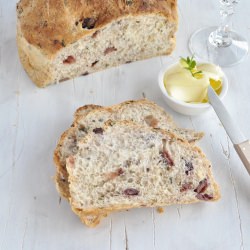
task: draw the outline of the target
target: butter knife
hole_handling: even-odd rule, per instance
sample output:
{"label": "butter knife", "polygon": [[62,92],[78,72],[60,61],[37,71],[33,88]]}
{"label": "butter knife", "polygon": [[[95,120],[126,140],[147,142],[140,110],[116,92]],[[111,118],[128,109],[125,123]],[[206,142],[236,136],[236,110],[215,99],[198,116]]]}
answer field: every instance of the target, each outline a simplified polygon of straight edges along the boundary
{"label": "butter knife", "polygon": [[219,98],[211,86],[209,86],[208,89],[208,96],[209,102],[212,106],[223,126],[233,144],[235,149],[239,156],[242,162],[246,168],[250,176],[250,140],[247,140],[238,127],[236,123],[232,118]]}

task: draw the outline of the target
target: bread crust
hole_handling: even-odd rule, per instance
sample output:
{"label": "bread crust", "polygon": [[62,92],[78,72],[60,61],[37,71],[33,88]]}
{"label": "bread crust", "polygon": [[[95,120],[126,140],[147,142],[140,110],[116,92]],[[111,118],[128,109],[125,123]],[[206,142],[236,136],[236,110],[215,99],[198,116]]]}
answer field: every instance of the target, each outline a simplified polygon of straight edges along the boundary
{"label": "bread crust", "polygon": [[21,33],[20,26],[18,23],[17,28],[17,46],[20,60],[25,70],[33,82],[39,87],[45,87],[49,82],[53,82],[54,77],[53,72],[53,67],[47,57],[44,56],[41,50],[32,45],[30,45]]}

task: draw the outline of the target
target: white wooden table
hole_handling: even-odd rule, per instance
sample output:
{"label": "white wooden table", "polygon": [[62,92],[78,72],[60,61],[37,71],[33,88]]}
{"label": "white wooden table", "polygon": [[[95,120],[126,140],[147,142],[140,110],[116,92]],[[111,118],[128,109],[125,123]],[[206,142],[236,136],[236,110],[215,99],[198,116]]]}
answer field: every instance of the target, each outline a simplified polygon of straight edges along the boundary
{"label": "white wooden table", "polygon": [[[44,89],[39,89],[33,85],[22,68],[18,58],[15,39],[15,0],[0,0],[0,146],[0,250],[28,249],[35,250],[51,249],[116,250],[167,250],[177,249],[206,250],[222,250],[250,249],[250,177],[239,160],[220,122],[212,110],[199,117],[185,117],[170,110],[165,104],[157,87],[157,75],[163,64],[174,62],[180,55],[184,56],[188,55],[187,41],[192,32],[204,26],[217,24],[219,20],[218,7],[218,0],[179,0],[180,23],[177,38],[177,48],[171,57],[156,58],[115,68],[80,78]],[[215,203],[204,203],[182,206],[173,206],[166,208],[164,214],[157,213],[155,209],[136,209],[129,211],[115,213],[103,220],[99,226],[93,229],[86,228],[74,214],[65,200],[60,200],[52,180],[55,170],[52,159],[53,151],[60,135],[71,123],[74,110],[79,106],[90,103],[105,105],[115,104],[125,100],[141,98],[143,91],[149,99],[154,100],[172,114],[179,125],[204,131],[207,136],[199,143],[213,164],[214,175],[221,187],[222,200]],[[224,101],[226,105],[246,136],[250,139],[250,57],[241,64],[232,68],[225,69],[230,81],[229,91]],[[235,15],[234,28],[244,35],[250,40],[250,1],[245,0],[240,3],[237,9],[238,15]]]}

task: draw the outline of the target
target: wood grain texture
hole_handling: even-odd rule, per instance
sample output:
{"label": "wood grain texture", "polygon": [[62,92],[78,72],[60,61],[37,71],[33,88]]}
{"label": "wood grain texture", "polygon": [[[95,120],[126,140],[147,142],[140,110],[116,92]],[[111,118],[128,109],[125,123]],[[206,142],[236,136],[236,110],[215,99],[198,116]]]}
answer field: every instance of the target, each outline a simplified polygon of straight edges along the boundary
{"label": "wood grain texture", "polygon": [[[220,122],[212,110],[199,117],[188,117],[177,114],[166,106],[157,87],[157,74],[163,65],[172,63],[182,55],[188,55],[187,40],[193,32],[200,27],[218,24],[219,19],[218,8],[219,0],[202,1],[198,0],[178,0],[180,20],[176,51],[169,57],[163,57],[129,64],[55,85],[45,89],[38,89],[30,81],[19,62],[15,41],[15,0],[0,0],[0,145],[0,194],[1,198],[0,219],[0,250],[30,249],[39,250],[47,249],[126,250],[163,250],[168,249],[215,250],[228,249],[250,250],[250,218],[249,214],[250,204],[250,181],[247,172],[239,159]],[[71,123],[74,110],[79,106],[91,103],[102,105],[110,105],[130,99],[142,98],[142,93],[159,104],[172,114],[179,125],[205,131],[206,137],[199,143],[213,164],[214,174],[221,187],[222,198],[219,202],[181,206],[173,206],[166,208],[164,213],[160,214],[154,209],[138,209],[115,213],[103,220],[97,228],[91,229],[84,227],[73,213],[66,201],[59,198],[52,180],[55,170],[52,159],[53,150],[60,135]],[[250,91],[249,72],[250,58],[248,57],[241,65],[224,69],[230,81],[229,90],[224,102],[232,115],[237,121],[246,137],[250,138],[249,123]],[[249,1],[240,1],[234,20],[234,28],[246,36],[250,41],[250,32]]]}

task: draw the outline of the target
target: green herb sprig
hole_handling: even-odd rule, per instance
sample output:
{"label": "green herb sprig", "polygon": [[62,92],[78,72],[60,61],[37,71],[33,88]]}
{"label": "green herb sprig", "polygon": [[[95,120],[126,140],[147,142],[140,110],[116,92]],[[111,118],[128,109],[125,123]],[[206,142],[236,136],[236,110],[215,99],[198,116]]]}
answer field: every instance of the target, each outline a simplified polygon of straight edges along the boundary
{"label": "green herb sprig", "polygon": [[194,78],[199,79],[203,78],[203,73],[200,69],[200,71],[197,70],[197,64],[195,60],[194,61],[194,56],[190,57],[185,58],[181,57],[180,62],[181,65],[191,73]]}

